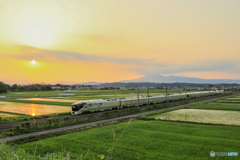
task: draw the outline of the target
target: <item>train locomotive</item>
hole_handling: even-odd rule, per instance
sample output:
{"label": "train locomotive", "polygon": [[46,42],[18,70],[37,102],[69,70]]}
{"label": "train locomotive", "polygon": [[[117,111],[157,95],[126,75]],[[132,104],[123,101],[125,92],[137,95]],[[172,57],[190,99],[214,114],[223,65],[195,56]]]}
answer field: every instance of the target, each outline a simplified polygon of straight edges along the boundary
{"label": "train locomotive", "polygon": [[[129,98],[109,99],[96,100],[92,100],[76,102],[77,103],[72,104],[72,110],[71,114],[74,115],[78,115],[78,114],[95,112],[111,110],[119,109],[123,108],[134,107],[138,106],[138,98],[136,97],[133,97]],[[201,97],[206,97],[222,94],[225,92],[222,90],[216,90],[218,91],[214,91],[192,92],[179,94],[165,95],[155,96],[143,97],[139,97],[139,105],[148,105],[160,103],[169,102],[187,99],[191,99]]]}

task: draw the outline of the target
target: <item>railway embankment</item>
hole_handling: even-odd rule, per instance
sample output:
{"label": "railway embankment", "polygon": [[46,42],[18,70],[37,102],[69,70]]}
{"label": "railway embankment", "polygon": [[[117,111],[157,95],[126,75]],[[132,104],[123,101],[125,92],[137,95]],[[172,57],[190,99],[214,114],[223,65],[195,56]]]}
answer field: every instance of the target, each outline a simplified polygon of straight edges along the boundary
{"label": "railway embankment", "polygon": [[132,117],[136,117],[143,114],[152,113],[158,111],[175,108],[182,107],[200,102],[204,102],[213,100],[228,96],[230,95],[224,95],[216,96],[209,99],[209,98],[194,99],[186,101],[179,101],[159,104],[155,105],[145,106],[130,108],[119,110],[89,114],[82,115],[76,116],[65,116],[49,119],[39,120],[41,121],[22,122],[21,125],[16,125],[12,128],[5,132],[2,132],[2,137],[0,141],[4,141],[10,144],[20,143],[24,143],[32,141],[46,138],[65,134],[95,127],[103,125],[122,122],[127,120]]}

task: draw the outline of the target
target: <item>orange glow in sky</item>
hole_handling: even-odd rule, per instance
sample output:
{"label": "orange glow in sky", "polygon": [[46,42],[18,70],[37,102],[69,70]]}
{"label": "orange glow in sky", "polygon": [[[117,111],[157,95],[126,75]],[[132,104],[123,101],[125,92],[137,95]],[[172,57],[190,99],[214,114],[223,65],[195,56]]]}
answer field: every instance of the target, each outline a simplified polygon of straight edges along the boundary
{"label": "orange glow in sky", "polygon": [[135,1],[123,0],[119,1],[95,0],[91,1],[79,0],[72,0],[68,1],[62,0],[0,0],[0,81],[7,83],[37,83],[41,82],[50,83],[72,83],[92,81],[100,82],[109,81],[107,82],[135,79],[148,74],[176,75],[209,79],[240,79],[239,66],[240,53],[239,45],[240,37],[240,12],[239,7],[240,1],[220,1],[198,0],[194,1],[184,0],[173,0],[169,1],[163,0],[141,0]]}
{"label": "orange glow in sky", "polygon": [[36,65],[36,61],[34,60],[32,60],[31,63],[32,65]]}

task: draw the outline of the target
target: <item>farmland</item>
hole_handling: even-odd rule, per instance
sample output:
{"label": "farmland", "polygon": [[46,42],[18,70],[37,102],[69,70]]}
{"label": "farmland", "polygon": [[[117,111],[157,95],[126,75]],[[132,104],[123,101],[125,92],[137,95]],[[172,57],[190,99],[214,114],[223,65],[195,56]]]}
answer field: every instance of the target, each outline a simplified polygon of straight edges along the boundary
{"label": "farmland", "polygon": [[0,117],[2,118],[11,117],[17,117],[19,116],[14,114],[0,113]]}
{"label": "farmland", "polygon": [[[95,157],[95,159],[100,159],[100,157],[106,157],[111,151],[113,144],[117,142],[112,155],[114,159],[198,159],[209,159],[209,153],[212,151],[229,151],[240,152],[238,148],[239,143],[240,119],[240,113],[238,110],[239,105],[236,103],[226,103],[226,101],[236,101],[237,96],[227,97],[220,99],[188,106],[187,109],[180,109],[174,108],[175,111],[170,111],[166,110],[160,114],[156,113],[152,113],[147,116],[147,118],[156,118],[156,120],[147,120],[149,121],[138,120],[132,121],[125,131],[126,122],[113,125],[99,127],[79,132],[71,133],[60,136],[23,144],[16,146],[33,153],[36,147],[36,154],[42,156],[47,154],[45,153],[53,153],[60,152],[64,149],[70,152],[70,156],[74,159],[83,155],[83,156],[89,151],[87,156],[89,160]],[[218,108],[222,106],[221,109],[215,110],[209,108]],[[12,102],[3,102],[7,104]],[[60,100],[65,98],[59,97]],[[190,122],[188,123],[181,123],[183,122]],[[196,123],[203,123],[204,125]]]}
{"label": "farmland", "polygon": [[[34,98],[37,96],[35,95],[40,95],[40,98],[55,98],[74,99],[81,100],[96,99],[111,98],[115,98],[115,90],[80,90],[78,91],[71,91],[73,92],[67,91],[53,91],[25,92],[11,92],[5,93],[0,94],[0,96],[6,96],[8,100],[9,99],[29,98]],[[132,96],[136,97],[137,95],[137,89],[120,89],[118,90],[117,91],[117,96],[120,97],[132,97]],[[152,89],[150,89],[149,94],[150,96],[155,95],[159,95],[166,94],[166,90]],[[141,88],[139,90],[139,95],[142,96],[147,96],[147,89]],[[182,93],[185,91],[173,90],[169,90],[169,93],[173,94],[174,93]],[[59,95],[60,94],[75,94],[72,96],[73,95],[69,96]]]}
{"label": "farmland", "polygon": [[17,100],[22,100],[37,101],[41,101],[56,102],[72,102],[73,103],[79,101],[77,100],[60,99],[56,99],[42,98],[21,98],[23,99],[19,99]]}
{"label": "farmland", "polygon": [[[138,159],[138,153],[139,155],[139,159],[185,159],[189,160],[196,159],[210,159],[209,153],[212,151],[234,151],[239,153],[239,144],[240,142],[239,137],[240,127],[232,126],[224,126],[206,125],[182,123],[163,121],[141,121],[132,121],[129,125],[124,133],[123,132],[127,123],[122,123],[115,125],[106,126],[69,134],[28,143],[18,146],[32,153],[36,149],[38,155],[60,151],[63,149],[70,152],[70,156],[73,158],[85,156],[89,149],[89,154],[87,155],[87,159],[93,159],[91,158],[100,159],[99,155],[107,156],[111,150],[113,143],[119,140],[113,151],[113,159]],[[114,138],[113,131],[116,133]],[[122,138],[119,137],[123,133]]]}
{"label": "farmland", "polygon": [[217,110],[221,110],[236,111],[240,111],[240,96],[230,96],[232,97],[222,98],[221,99],[208,102],[200,103],[192,106],[192,108],[197,109],[204,109]]}
{"label": "farmland", "polygon": [[207,102],[204,102],[188,106],[188,109],[174,109],[174,111],[158,113],[158,112],[151,114],[145,116],[145,118],[152,118],[160,120],[180,121],[189,122],[199,123],[214,124],[235,125],[236,125],[240,126],[240,105],[239,103],[235,103],[236,99],[240,98],[240,96],[232,96],[230,97],[225,97],[220,99]]}
{"label": "farmland", "polygon": [[153,118],[161,120],[181,121],[190,122],[202,123],[219,124],[232,125],[236,125],[240,126],[240,112],[238,111],[231,111],[213,110],[193,109],[180,109],[178,110],[169,112],[161,114],[157,114],[152,116],[149,116],[149,118]]}
{"label": "farmland", "polygon": [[223,110],[236,111],[240,111],[240,104],[236,104],[222,103],[218,103],[210,102],[208,103],[203,103],[191,106],[193,107],[191,108],[198,109],[202,109],[217,110]]}
{"label": "farmland", "polygon": [[[100,99],[104,99],[115,98],[115,90],[82,90],[78,91],[71,91],[73,92],[65,91],[52,91],[30,92],[11,92],[0,94],[0,96],[6,96],[6,98],[0,98],[0,112],[9,112],[13,114],[15,113],[20,114],[31,115],[33,112],[37,115],[41,115],[55,113],[69,112],[70,114],[71,109],[70,107],[72,103],[85,100]],[[117,92],[117,97],[136,97],[137,89],[118,89]],[[157,89],[152,90],[150,89],[149,95],[158,95],[165,94],[166,90],[155,90]],[[140,92],[140,96],[147,96],[147,89],[142,89],[141,87]],[[170,93],[178,93],[183,91],[174,90],[170,90]],[[61,95],[59,94],[75,94],[73,95]],[[41,97],[36,97],[37,94]]]}
{"label": "farmland", "polygon": [[37,115],[41,115],[54,113],[69,112],[71,111],[71,108],[69,107],[60,106],[48,105],[30,104],[21,103],[7,102],[1,102],[0,100],[0,111],[5,112],[10,112],[14,114],[15,113],[21,114],[32,115],[33,113]]}

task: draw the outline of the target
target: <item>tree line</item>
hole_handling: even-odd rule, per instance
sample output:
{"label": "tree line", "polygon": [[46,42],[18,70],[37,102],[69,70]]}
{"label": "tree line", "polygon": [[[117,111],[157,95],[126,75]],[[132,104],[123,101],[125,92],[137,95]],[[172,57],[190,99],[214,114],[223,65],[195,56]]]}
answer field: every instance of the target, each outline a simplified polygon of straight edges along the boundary
{"label": "tree line", "polygon": [[8,91],[14,91],[12,92],[19,91],[47,91],[52,90],[51,86],[49,85],[34,84],[32,85],[22,86],[15,84],[14,84],[11,86],[2,82],[0,82],[0,93],[4,93]]}

